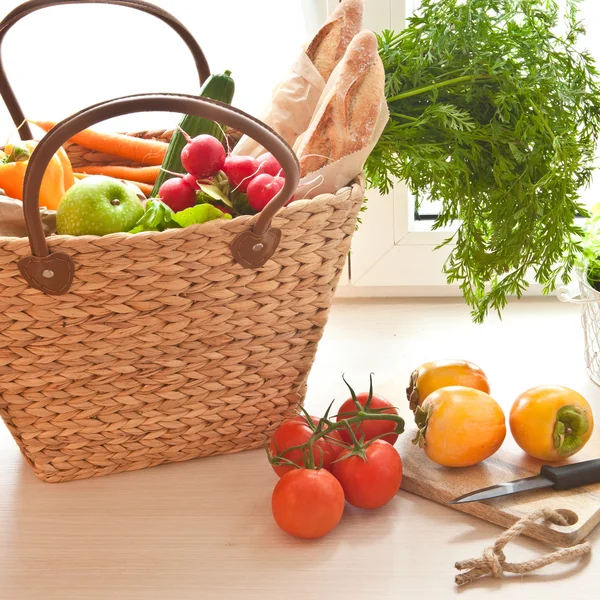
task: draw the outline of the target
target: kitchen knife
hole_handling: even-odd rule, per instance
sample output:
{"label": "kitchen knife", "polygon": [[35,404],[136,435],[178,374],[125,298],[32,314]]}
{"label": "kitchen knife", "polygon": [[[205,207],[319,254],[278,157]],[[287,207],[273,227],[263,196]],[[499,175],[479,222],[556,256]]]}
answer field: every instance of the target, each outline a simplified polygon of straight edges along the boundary
{"label": "kitchen knife", "polygon": [[542,466],[539,475],[495,485],[468,493],[452,500],[448,504],[458,504],[485,500],[542,488],[553,488],[557,490],[565,490],[600,482],[600,459],[591,460],[557,467],[546,465]]}

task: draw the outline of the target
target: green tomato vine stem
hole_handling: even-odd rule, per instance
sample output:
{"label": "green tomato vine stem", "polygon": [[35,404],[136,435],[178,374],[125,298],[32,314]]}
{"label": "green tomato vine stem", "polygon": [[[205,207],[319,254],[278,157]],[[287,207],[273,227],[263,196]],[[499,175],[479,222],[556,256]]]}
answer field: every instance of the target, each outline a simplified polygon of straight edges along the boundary
{"label": "green tomato vine stem", "polygon": [[[394,433],[401,434],[404,430],[405,421],[400,415],[392,414],[383,414],[376,412],[372,413],[360,410],[353,417],[334,422],[325,416],[321,419],[317,428],[309,440],[303,444],[292,446],[274,456],[269,454],[269,461],[276,466],[286,466],[291,463],[284,455],[290,452],[300,450],[305,454],[306,468],[315,469],[316,465],[314,453],[314,444],[319,440],[324,438],[340,446],[348,448],[348,445],[333,438],[330,433],[341,429],[345,429],[351,432],[351,437],[363,450],[374,441],[390,434],[390,431],[364,443],[357,440],[352,426],[361,424],[365,421],[391,421],[397,423]],[[292,462],[296,468],[301,467]]]}

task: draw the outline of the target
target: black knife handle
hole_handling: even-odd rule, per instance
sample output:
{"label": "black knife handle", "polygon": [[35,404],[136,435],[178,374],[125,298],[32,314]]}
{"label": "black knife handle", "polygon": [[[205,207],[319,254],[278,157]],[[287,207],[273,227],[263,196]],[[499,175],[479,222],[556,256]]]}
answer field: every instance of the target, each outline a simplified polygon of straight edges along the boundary
{"label": "black knife handle", "polygon": [[541,467],[540,474],[554,483],[554,489],[559,490],[564,490],[600,482],[600,459],[594,459],[577,463],[556,467],[545,465]]}

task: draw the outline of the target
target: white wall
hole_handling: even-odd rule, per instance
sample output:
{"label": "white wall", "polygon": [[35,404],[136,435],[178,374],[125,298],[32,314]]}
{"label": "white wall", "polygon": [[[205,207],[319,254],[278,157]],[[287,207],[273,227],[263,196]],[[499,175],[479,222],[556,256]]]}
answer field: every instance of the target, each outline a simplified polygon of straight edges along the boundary
{"label": "white wall", "polygon": [[[27,116],[32,118],[59,120],[87,106],[106,99],[136,93],[163,92],[198,93],[198,83],[193,61],[185,45],[169,27],[157,19],[139,11],[120,6],[83,5],[47,8],[25,17],[8,33],[2,48],[2,55],[9,78]],[[213,72],[230,69],[236,82],[235,105],[252,113],[260,113],[270,96],[271,90],[293,60],[301,46],[326,18],[325,0],[217,0],[152,0],[156,4],[169,11],[189,28],[203,49]],[[179,115],[159,113],[122,117],[101,125],[108,130],[131,130],[175,125]],[[0,146],[14,127],[4,105],[0,101]],[[16,0],[0,0],[0,18],[21,3]]]}

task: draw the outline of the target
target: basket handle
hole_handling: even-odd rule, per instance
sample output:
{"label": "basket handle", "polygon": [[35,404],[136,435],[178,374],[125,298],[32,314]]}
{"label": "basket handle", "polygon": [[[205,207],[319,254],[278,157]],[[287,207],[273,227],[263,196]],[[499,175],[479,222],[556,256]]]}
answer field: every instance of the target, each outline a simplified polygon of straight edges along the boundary
{"label": "basket handle", "polygon": [[191,33],[182,23],[166,11],[150,3],[140,0],[30,0],[13,9],[0,23],[0,94],[8,109],[16,127],[19,127],[19,134],[22,140],[32,139],[33,137],[29,124],[9,83],[3,66],[1,47],[5,36],[12,26],[24,17],[38,10],[53,6],[59,6],[71,4],[109,4],[126,6],[154,16],[166,23],[183,39],[193,56],[201,86],[211,73],[206,59],[200,47]]}
{"label": "basket handle", "polygon": [[298,185],[300,169],[297,157],[288,144],[268,126],[244,112],[220,102],[185,94],[142,94],[113,99],[88,107],[60,122],[47,133],[37,145],[31,156],[25,173],[23,198],[24,214],[32,255],[19,260],[19,269],[29,285],[46,293],[57,295],[65,294],[69,289],[73,279],[75,267],[72,257],[62,253],[50,253],[44,233],[39,210],[39,193],[46,168],[55,153],[70,137],[100,121],[131,113],[155,110],[190,114],[230,126],[253,138],[275,156],[281,165],[285,174],[285,183],[282,189],[257,216],[249,229],[236,236],[231,245],[232,256],[236,262],[247,268],[259,268],[269,260],[276,250],[281,238],[281,230],[270,228],[272,219],[294,194]]}

